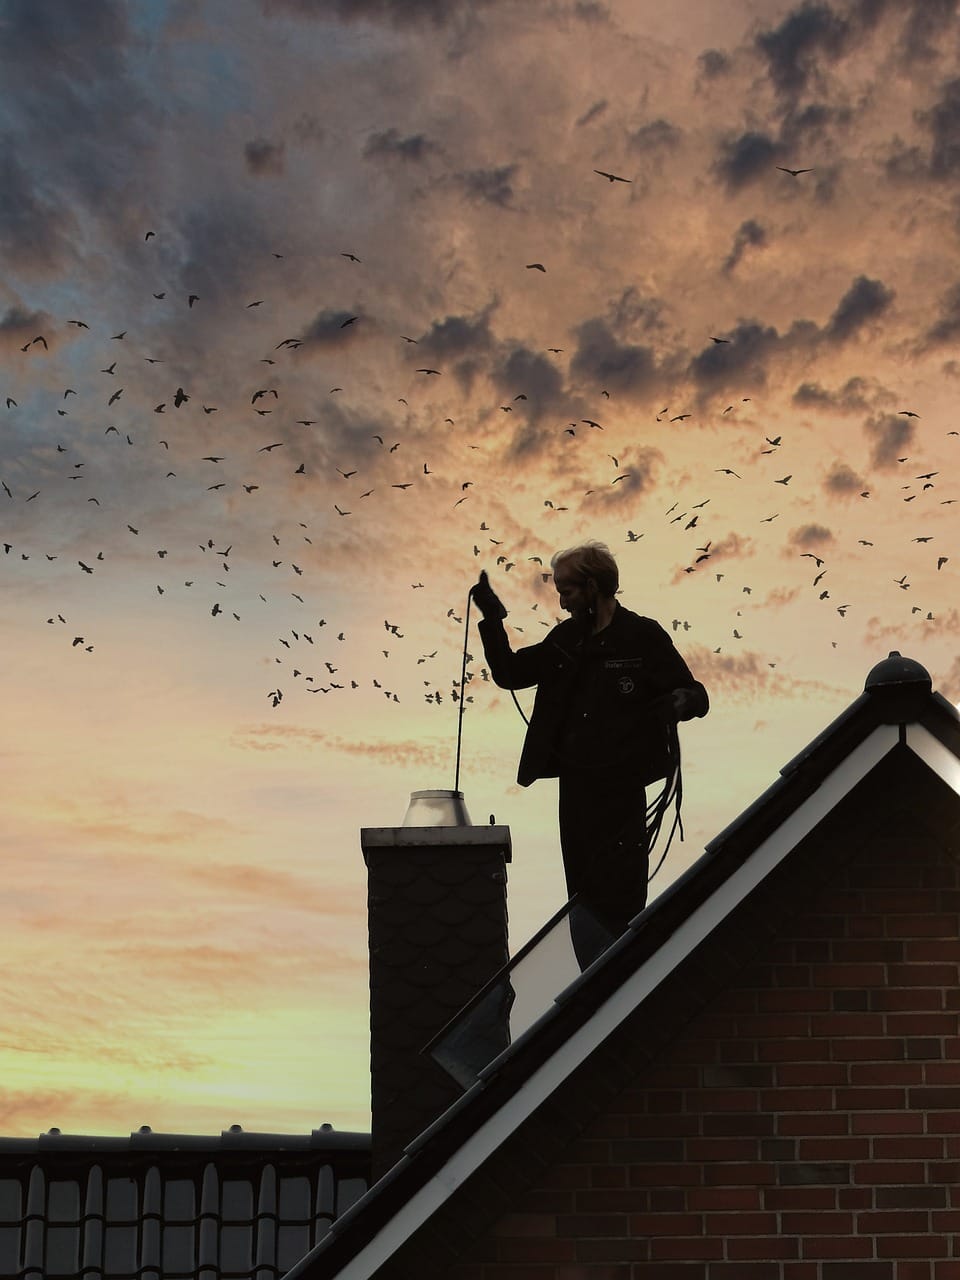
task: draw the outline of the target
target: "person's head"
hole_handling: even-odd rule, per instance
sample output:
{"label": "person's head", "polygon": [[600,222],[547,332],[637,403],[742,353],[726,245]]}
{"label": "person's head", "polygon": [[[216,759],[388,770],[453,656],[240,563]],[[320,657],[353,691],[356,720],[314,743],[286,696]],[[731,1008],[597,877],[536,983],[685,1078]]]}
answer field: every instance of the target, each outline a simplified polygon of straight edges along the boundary
{"label": "person's head", "polygon": [[580,545],[559,551],[551,559],[554,583],[559,596],[561,608],[575,616],[583,616],[595,611],[599,600],[613,600],[619,587],[619,576],[616,561],[606,545],[597,541],[588,541]]}

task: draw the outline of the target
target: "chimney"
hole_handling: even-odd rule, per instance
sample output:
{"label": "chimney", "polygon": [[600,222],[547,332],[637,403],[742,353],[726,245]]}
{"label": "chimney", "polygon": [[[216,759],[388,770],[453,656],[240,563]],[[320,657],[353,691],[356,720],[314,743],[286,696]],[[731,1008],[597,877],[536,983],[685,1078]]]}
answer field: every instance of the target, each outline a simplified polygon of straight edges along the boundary
{"label": "chimney", "polygon": [[422,1053],[425,1046],[508,960],[506,889],[506,865],[512,856],[509,827],[471,825],[460,791],[414,792],[402,827],[361,829],[361,845],[368,872],[368,915],[370,984],[372,1148],[373,1174],[375,1181],[401,1157],[404,1147],[460,1096],[462,1090],[432,1058]]}

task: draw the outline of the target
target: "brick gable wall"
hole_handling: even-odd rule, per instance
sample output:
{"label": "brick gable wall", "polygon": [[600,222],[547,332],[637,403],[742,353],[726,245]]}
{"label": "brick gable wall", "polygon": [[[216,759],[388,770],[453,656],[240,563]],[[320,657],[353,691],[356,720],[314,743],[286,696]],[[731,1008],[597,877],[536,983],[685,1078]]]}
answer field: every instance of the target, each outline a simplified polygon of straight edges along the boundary
{"label": "brick gable wall", "polygon": [[873,839],[783,934],[766,944],[729,988],[690,1021],[681,1035],[631,1081],[495,1227],[469,1248],[469,1259],[446,1269],[448,1280],[960,1280],[960,868],[931,837],[918,833],[907,847],[901,835]]}

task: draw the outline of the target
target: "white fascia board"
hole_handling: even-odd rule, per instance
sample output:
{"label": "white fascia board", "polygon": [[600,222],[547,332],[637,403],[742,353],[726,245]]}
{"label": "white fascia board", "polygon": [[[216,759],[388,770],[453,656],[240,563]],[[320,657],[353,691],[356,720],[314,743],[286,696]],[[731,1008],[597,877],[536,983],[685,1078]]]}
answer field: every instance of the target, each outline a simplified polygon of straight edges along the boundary
{"label": "white fascia board", "polygon": [[906,744],[949,786],[960,796],[960,760],[937,738],[921,725],[911,724],[906,727]]}
{"label": "white fascia board", "polygon": [[[338,1280],[367,1280],[483,1163],[643,1001],[676,968],[900,740],[899,725],[880,725],[833,770],[791,816],[752,852],[746,861],[606,1000],[557,1052],[544,1062],[493,1115],[452,1154],[446,1162],[338,1273]],[[524,1034],[535,1034],[537,1023]],[[946,753],[958,769],[956,758]]]}

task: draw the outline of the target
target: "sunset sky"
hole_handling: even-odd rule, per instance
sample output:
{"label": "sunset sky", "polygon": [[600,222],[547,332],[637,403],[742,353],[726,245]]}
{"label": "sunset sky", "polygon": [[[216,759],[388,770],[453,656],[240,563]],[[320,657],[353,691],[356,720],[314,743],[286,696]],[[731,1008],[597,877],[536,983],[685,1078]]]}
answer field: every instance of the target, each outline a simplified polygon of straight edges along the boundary
{"label": "sunset sky", "polygon": [[[0,906],[4,1031],[0,1043],[0,1134],[171,1132],[369,1127],[364,827],[400,825],[411,790],[453,787],[467,589],[486,567],[517,645],[537,641],[560,615],[547,573],[551,552],[592,536],[618,555],[624,604],[661,621],[713,699],[709,717],[683,726],[685,831],[651,890],[659,893],[861,691],[868,671],[894,648],[924,664],[942,694],[959,701],[960,23],[950,0],[159,0],[0,0],[0,539],[5,889]],[[460,781],[472,818],[511,826],[510,940],[517,949],[563,901],[553,782],[515,786],[523,721],[486,676],[473,614]]]}

